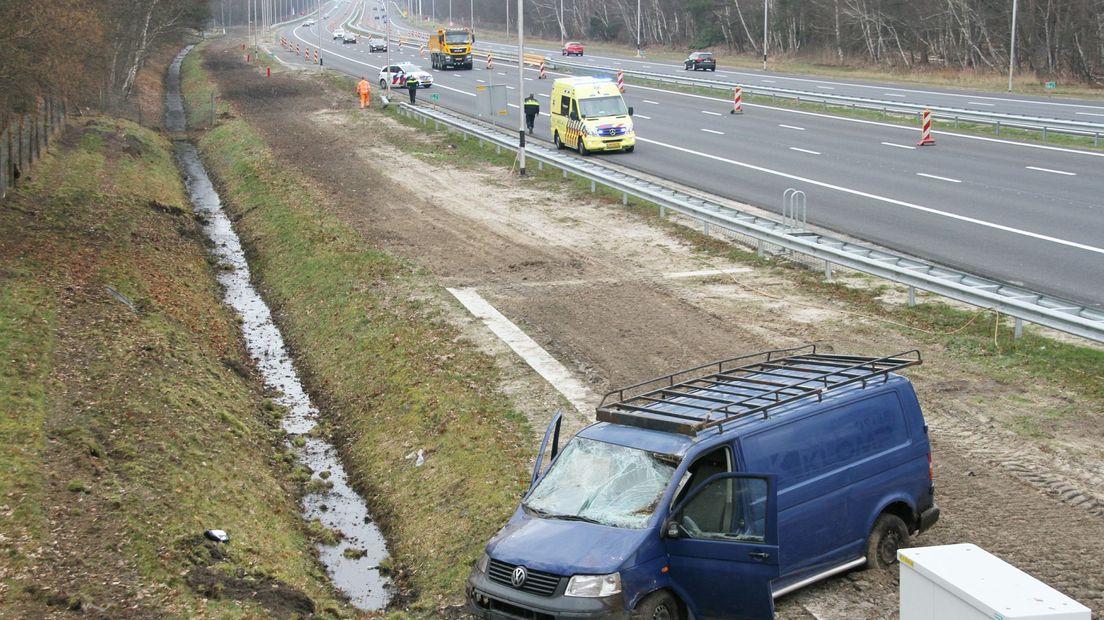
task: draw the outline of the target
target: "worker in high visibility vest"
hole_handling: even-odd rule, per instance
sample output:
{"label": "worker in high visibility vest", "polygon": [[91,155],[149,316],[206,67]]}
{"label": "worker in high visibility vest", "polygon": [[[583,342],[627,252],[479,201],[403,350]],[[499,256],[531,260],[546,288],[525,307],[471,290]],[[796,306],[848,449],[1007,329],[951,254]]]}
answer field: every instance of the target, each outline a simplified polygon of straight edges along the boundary
{"label": "worker in high visibility vest", "polygon": [[356,91],[359,95],[360,99],[360,108],[363,109],[370,107],[370,101],[371,87],[366,77],[362,77],[362,80],[357,85]]}
{"label": "worker in high visibility vest", "polygon": [[416,100],[417,91],[420,86],[419,80],[413,75],[406,76],[405,85],[408,91],[410,104],[415,106]]}

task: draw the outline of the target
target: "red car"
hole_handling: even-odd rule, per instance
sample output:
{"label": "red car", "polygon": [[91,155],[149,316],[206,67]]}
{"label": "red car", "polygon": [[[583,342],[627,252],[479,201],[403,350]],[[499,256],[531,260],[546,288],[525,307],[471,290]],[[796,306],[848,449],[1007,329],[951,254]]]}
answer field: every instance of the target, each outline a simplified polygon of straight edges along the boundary
{"label": "red car", "polygon": [[574,55],[579,56],[583,56],[584,51],[582,43],[576,42],[567,42],[562,49],[562,55],[567,56]]}

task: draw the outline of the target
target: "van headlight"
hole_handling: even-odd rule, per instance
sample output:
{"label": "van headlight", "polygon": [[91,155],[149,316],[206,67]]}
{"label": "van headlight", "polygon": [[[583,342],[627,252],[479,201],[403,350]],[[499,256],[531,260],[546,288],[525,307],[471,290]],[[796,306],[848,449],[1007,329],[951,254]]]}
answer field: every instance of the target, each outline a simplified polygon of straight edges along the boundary
{"label": "van headlight", "polygon": [[565,591],[565,596],[594,598],[612,596],[622,592],[620,575],[616,572],[608,575],[575,575],[570,579]]}
{"label": "van headlight", "polygon": [[478,561],[475,567],[479,573],[486,574],[488,567],[490,559],[488,554],[484,552]]}
{"label": "van headlight", "polygon": [[586,135],[594,136],[598,135],[598,134],[597,130],[590,127],[586,125],[583,125],[583,130]]}
{"label": "van headlight", "polygon": [[466,61],[471,61],[473,57],[472,56],[471,54],[468,54],[465,58]]}

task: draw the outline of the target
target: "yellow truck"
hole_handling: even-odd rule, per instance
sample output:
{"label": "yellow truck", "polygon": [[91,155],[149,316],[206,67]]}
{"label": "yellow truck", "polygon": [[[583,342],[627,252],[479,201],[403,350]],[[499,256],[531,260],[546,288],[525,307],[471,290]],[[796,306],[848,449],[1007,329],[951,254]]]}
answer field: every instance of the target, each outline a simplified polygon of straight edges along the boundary
{"label": "yellow truck", "polygon": [[601,151],[617,151],[632,152],[635,147],[635,136],[632,119],[633,109],[627,106],[617,85],[609,78],[574,77],[556,79],[553,84],[550,103],[551,131],[556,148],[569,148],[577,150],[581,155]]}
{"label": "yellow truck", "polygon": [[475,37],[471,30],[467,28],[448,28],[446,29],[439,29],[429,37],[429,46],[432,68],[441,70],[458,67],[470,70],[473,66],[472,54]]}

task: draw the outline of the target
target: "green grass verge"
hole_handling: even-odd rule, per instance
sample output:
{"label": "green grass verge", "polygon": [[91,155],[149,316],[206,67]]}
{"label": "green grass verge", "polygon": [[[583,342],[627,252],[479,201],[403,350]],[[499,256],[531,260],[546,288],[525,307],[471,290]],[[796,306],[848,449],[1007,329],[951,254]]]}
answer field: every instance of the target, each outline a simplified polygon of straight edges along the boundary
{"label": "green grass verge", "polygon": [[[249,367],[233,318],[224,305],[166,139],[127,122],[98,118],[70,130],[67,140],[37,166],[33,180],[17,189],[0,211],[0,357],[5,360],[0,375],[0,489],[1,617],[40,617],[57,605],[99,606],[108,615],[131,613],[163,617],[285,615],[259,598],[231,591],[229,579],[239,578],[254,584],[269,580],[310,596],[319,609],[347,615],[347,607],[335,600],[300,517],[280,442],[283,435],[259,394],[259,385],[234,370]],[[201,535],[206,528],[227,529],[233,542],[215,552]],[[188,575],[196,568],[213,569],[208,589],[190,588]],[[134,303],[137,314],[109,293],[109,286]]]}
{"label": "green grass verge", "polygon": [[[460,603],[465,578],[486,542],[515,507],[524,486],[521,481],[530,453],[525,447],[530,430],[508,400],[495,390],[499,378],[493,360],[460,339],[456,330],[438,318],[432,303],[415,301],[433,295],[449,303],[446,295],[408,265],[372,249],[370,242],[317,206],[326,199],[276,161],[262,140],[244,121],[232,120],[203,137],[200,148],[233,212],[241,216],[236,227],[250,248],[254,268],[315,391],[327,404],[327,414],[358,486],[368,493],[374,515],[382,522],[401,578],[414,592],[409,610],[430,616],[440,605]],[[427,463],[418,469],[404,456],[421,448]]]}

